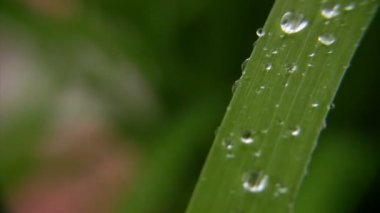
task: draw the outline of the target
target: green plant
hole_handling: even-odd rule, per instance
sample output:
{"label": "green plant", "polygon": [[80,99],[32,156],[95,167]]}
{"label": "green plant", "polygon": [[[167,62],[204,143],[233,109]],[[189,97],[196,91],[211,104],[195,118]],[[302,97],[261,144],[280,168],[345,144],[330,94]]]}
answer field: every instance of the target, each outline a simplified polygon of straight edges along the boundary
{"label": "green plant", "polygon": [[349,66],[350,60],[377,8],[379,1],[327,1],[277,0],[262,31],[258,31],[259,38],[244,70],[241,79],[237,81],[234,95],[216,137],[188,208],[187,213],[206,212],[278,212],[293,211],[294,203],[320,132],[324,126],[326,114],[332,107],[332,102],[345,71]]}

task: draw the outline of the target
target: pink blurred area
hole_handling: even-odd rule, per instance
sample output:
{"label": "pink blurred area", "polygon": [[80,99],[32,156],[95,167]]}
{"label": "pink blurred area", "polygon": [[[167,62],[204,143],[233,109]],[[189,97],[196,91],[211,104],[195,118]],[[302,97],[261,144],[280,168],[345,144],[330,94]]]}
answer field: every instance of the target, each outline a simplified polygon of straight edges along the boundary
{"label": "pink blurred area", "polygon": [[21,184],[11,194],[9,200],[10,212],[15,213],[102,213],[111,212],[117,198],[122,193],[126,191],[133,178],[137,165],[138,153],[137,148],[128,143],[121,143],[124,142],[101,124],[90,123],[77,125],[73,124],[59,127],[44,143],[45,145],[41,150],[41,163],[38,169],[35,171]]}

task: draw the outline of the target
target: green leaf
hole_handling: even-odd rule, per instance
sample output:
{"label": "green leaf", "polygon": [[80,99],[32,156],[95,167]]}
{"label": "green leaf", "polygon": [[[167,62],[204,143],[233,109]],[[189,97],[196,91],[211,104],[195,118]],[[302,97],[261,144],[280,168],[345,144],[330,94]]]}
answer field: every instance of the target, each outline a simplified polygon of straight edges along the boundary
{"label": "green leaf", "polygon": [[353,1],[340,0],[336,1],[302,0],[277,0],[263,29],[265,34],[258,39],[252,54],[235,89],[235,93],[217,134],[187,211],[188,213],[209,212],[280,212],[293,211],[294,201],[299,190],[318,137],[325,124],[325,119],[342,78],[358,45],[378,6],[378,1],[371,0]]}

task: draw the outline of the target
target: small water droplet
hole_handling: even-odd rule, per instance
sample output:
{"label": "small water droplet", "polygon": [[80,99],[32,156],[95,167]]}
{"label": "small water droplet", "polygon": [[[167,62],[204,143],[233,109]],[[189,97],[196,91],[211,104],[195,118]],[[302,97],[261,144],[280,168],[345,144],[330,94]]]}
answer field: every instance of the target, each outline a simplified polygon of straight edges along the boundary
{"label": "small water droplet", "polygon": [[265,69],[266,71],[270,71],[272,69],[272,65],[273,64],[269,63],[265,65]]}
{"label": "small water droplet", "polygon": [[232,93],[234,93],[239,85],[240,85],[240,79],[239,79],[235,81],[232,87]]}
{"label": "small water droplet", "polygon": [[265,34],[265,32],[263,28],[258,28],[256,32],[257,36],[259,37],[263,37]]}
{"label": "small water droplet", "polygon": [[263,151],[259,150],[255,152],[254,155],[254,156],[258,158],[261,157],[262,152]]}
{"label": "small water droplet", "polygon": [[274,196],[276,197],[280,195],[288,193],[288,188],[284,186],[280,185],[282,184],[277,183],[275,186],[276,188],[276,192],[275,190]]}
{"label": "small water droplet", "polygon": [[324,121],[323,119],[322,129],[326,129],[327,127],[327,123],[326,118]]}
{"label": "small water droplet", "polygon": [[296,69],[298,68],[296,64],[292,63],[293,64],[287,64],[286,63],[285,68],[288,73],[293,73],[298,70]]}
{"label": "small water droplet", "polygon": [[284,33],[288,34],[292,34],[300,32],[308,26],[308,22],[307,20],[302,13],[291,12],[287,12],[282,16],[281,21],[281,28]]}
{"label": "small water droplet", "polygon": [[351,11],[355,9],[356,5],[356,3],[354,2],[352,2],[350,3],[344,7],[344,10],[347,11]]}
{"label": "small water droplet", "polygon": [[246,67],[250,60],[250,58],[248,58],[244,60],[241,65],[241,70],[243,70],[244,71]]}
{"label": "small water droplet", "polygon": [[261,172],[248,172],[243,175],[243,188],[247,191],[253,193],[259,193],[263,192],[266,188],[268,184],[269,180],[269,177],[263,173]]}
{"label": "small water droplet", "polygon": [[234,146],[232,140],[230,138],[226,138],[222,140],[222,145],[227,151],[226,158],[229,159],[234,158],[235,156],[233,152]]}
{"label": "small water droplet", "polygon": [[314,65],[310,63],[307,64],[308,67],[312,67]]}
{"label": "small water droplet", "polygon": [[274,55],[278,54],[278,49],[274,49],[272,52],[273,56]]}
{"label": "small water droplet", "polygon": [[311,105],[312,108],[318,108],[320,104],[318,103],[320,102],[313,102]]}
{"label": "small water droplet", "polygon": [[309,54],[309,57],[314,57],[315,56],[315,52],[313,52]]}
{"label": "small water droplet", "polygon": [[333,50],[330,50],[326,53],[331,54],[333,53]]}
{"label": "small water droplet", "polygon": [[240,139],[242,143],[246,144],[250,144],[254,142],[254,136],[253,138],[254,132],[250,130],[246,130],[244,131],[243,132]]}
{"label": "small water droplet", "polygon": [[295,127],[290,129],[289,128],[290,134],[291,136],[295,137],[299,136],[301,132],[301,128],[298,126]]}
{"label": "small water droplet", "polygon": [[267,88],[263,85],[261,86],[257,89],[255,91],[258,96],[260,94]]}
{"label": "small water droplet", "polygon": [[330,103],[332,104],[328,106],[328,109],[331,110],[335,109],[335,107],[336,107],[334,103]]}
{"label": "small water droplet", "polygon": [[336,39],[334,35],[330,33],[327,33],[323,34],[318,37],[318,41],[324,45],[328,46],[333,44],[334,42],[335,44]]}
{"label": "small water droplet", "polygon": [[223,139],[222,141],[222,145],[225,149],[230,150],[234,149],[233,148],[233,144],[231,139],[227,138],[228,139]]}
{"label": "small water droplet", "polygon": [[321,11],[321,14],[324,18],[329,19],[333,18],[339,15],[340,13],[340,6],[339,4],[333,5],[327,4],[329,5],[325,5]]}

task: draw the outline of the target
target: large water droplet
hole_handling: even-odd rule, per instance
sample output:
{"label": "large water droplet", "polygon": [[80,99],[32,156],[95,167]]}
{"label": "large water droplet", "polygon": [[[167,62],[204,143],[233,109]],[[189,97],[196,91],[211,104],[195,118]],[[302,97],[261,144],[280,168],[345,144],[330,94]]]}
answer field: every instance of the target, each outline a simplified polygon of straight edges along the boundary
{"label": "large water droplet", "polygon": [[245,130],[242,134],[240,139],[242,143],[246,144],[250,144],[254,142],[254,136],[253,138],[254,132],[250,130]]}
{"label": "large water droplet", "polygon": [[243,175],[243,188],[247,191],[253,193],[259,193],[263,192],[266,188],[268,184],[269,180],[269,177],[263,173],[261,172],[248,172]]}
{"label": "large water droplet", "polygon": [[334,5],[325,5],[321,11],[321,14],[324,18],[329,19],[333,18],[339,15],[340,13],[340,5],[338,4]]}
{"label": "large water droplet", "polygon": [[263,28],[258,28],[256,32],[257,36],[259,37],[263,37],[265,34],[265,30],[264,32]]}
{"label": "large water droplet", "polygon": [[292,34],[297,33],[301,31],[307,27],[308,23],[307,19],[306,19],[302,13],[287,12],[282,16],[281,21],[281,30],[287,34]]}
{"label": "large water droplet", "polygon": [[324,45],[328,46],[333,44],[334,42],[335,44],[336,39],[334,35],[330,33],[327,33],[323,34],[318,37],[318,41]]}

